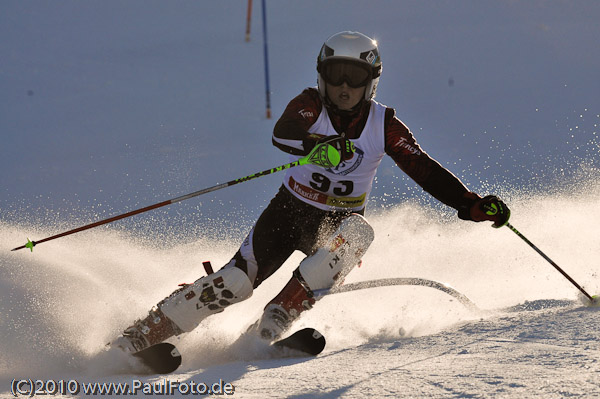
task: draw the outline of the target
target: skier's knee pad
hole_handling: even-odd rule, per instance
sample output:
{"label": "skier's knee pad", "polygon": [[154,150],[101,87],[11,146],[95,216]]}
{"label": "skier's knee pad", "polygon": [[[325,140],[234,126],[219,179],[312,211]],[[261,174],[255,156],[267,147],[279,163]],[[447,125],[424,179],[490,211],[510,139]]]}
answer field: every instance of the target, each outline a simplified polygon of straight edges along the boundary
{"label": "skier's knee pad", "polygon": [[252,285],[247,275],[241,270],[235,267],[221,269],[216,273],[200,278],[195,282],[175,292],[158,305],[161,311],[183,331],[188,332],[194,329],[204,319],[213,314],[221,312],[228,306],[246,299],[252,295],[253,290]]}
{"label": "skier's knee pad", "polygon": [[300,264],[298,269],[307,286],[313,291],[332,287],[336,282],[341,281],[353,267],[359,263],[362,256],[367,250],[374,238],[374,231],[365,218],[358,214],[352,214],[342,222],[336,231],[323,247],[319,248],[314,254],[304,259]]}

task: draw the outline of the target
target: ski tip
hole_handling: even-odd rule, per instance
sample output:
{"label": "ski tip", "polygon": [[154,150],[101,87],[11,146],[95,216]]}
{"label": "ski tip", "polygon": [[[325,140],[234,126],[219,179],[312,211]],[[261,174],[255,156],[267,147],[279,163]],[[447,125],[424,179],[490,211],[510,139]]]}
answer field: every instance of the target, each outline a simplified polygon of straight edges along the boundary
{"label": "ski tip", "polygon": [[306,356],[316,356],[322,352],[326,345],[326,338],[315,329],[311,328],[305,328],[296,332],[290,336],[274,343],[273,346],[281,350],[288,350]]}
{"label": "ski tip", "polygon": [[182,359],[181,355],[175,346],[169,343],[164,342],[154,345],[132,355],[141,360],[144,365],[154,374],[168,374],[173,372],[181,365]]}
{"label": "ski tip", "polygon": [[589,306],[592,307],[600,307],[600,296],[598,295],[594,295],[590,301]]}

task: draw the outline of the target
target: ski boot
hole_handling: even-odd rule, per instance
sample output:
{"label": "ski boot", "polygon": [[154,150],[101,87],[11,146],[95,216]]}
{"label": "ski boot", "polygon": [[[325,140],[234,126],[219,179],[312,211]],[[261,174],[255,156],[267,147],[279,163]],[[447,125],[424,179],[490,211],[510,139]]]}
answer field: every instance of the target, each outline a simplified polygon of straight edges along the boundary
{"label": "ski boot", "polygon": [[138,320],[131,326],[125,329],[121,336],[116,339],[111,345],[131,354],[136,353],[151,346],[161,342],[173,336],[181,335],[183,331],[169,319],[165,315],[158,307],[154,307],[145,319]]}
{"label": "ski boot", "polygon": [[127,352],[135,353],[177,335],[191,331],[198,326],[200,322],[210,315],[221,312],[227,307],[250,297],[253,291],[252,284],[247,276],[241,269],[234,267],[226,267],[213,274],[201,278],[192,284],[188,284],[177,290],[151,310],[145,319],[139,320],[125,330],[122,335],[110,345],[118,347]]}
{"label": "ski boot", "polygon": [[266,305],[262,316],[255,328],[259,335],[266,340],[273,341],[278,339],[288,330],[291,325],[300,315],[303,311],[311,309],[315,303],[312,292],[305,283],[296,269],[293,276],[279,294]]}

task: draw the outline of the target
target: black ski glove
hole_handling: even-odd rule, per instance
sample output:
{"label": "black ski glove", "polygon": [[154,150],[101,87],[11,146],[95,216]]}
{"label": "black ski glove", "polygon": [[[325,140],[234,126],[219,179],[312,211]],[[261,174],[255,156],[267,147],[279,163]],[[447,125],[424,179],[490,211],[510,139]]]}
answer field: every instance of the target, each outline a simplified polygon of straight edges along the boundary
{"label": "black ski glove", "polygon": [[510,211],[506,204],[495,195],[489,195],[483,198],[476,194],[471,192],[464,194],[465,204],[459,208],[458,217],[464,220],[470,220],[478,222],[488,220],[494,222],[492,227],[497,228],[503,227],[508,223],[510,216]]}
{"label": "black ski glove", "polygon": [[337,149],[340,152],[341,160],[344,161],[351,159],[354,155],[355,149],[354,144],[349,140],[344,137],[337,135],[333,135],[331,136],[326,136],[317,141],[317,145],[325,143],[330,145]]}

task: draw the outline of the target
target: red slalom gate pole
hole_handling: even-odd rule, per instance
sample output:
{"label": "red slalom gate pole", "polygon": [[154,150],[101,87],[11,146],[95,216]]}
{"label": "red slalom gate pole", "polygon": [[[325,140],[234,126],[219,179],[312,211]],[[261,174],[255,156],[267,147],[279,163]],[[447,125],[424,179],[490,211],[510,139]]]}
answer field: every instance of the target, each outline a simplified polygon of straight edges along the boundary
{"label": "red slalom gate pole", "polygon": [[248,42],[250,41],[251,20],[252,6],[252,0],[248,0],[247,14],[246,23],[246,30],[245,41]]}

